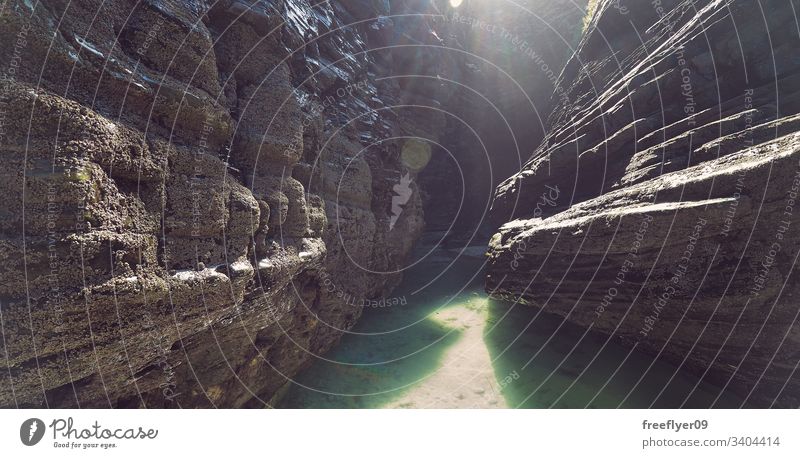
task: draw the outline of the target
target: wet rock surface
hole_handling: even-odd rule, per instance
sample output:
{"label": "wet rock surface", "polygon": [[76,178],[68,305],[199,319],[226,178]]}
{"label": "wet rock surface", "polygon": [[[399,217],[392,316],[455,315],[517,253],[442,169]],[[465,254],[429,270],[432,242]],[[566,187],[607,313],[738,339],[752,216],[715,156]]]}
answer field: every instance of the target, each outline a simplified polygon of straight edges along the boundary
{"label": "wet rock surface", "polygon": [[601,1],[572,59],[561,76],[557,107],[549,118],[546,138],[522,170],[498,186],[492,209],[508,221],[490,241],[487,289],[493,296],[534,305],[691,371],[757,406],[798,407],[800,391],[797,291],[798,279],[794,268],[798,253],[796,198],[800,187],[800,139],[797,122],[800,63],[793,55],[800,44],[794,13],[799,4],[785,1],[664,1],[660,2]]}

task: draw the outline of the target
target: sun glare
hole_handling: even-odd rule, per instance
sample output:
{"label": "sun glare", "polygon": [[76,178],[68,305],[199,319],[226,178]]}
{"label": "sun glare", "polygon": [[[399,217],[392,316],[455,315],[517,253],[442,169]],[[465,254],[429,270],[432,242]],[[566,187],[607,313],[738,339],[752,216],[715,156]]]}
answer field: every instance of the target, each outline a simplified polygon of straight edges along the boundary
{"label": "sun glare", "polygon": [[450,3],[451,7],[456,8],[460,6],[463,2],[463,0],[450,0]]}

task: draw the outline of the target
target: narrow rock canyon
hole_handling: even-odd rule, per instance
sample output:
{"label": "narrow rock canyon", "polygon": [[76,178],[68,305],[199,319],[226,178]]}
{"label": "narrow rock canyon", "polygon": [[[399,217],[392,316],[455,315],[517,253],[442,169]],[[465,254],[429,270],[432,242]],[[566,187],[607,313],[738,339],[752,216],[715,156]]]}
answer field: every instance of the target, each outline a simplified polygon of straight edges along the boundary
{"label": "narrow rock canyon", "polygon": [[[800,185],[799,31],[796,0],[589,0],[390,0],[99,0],[7,1],[0,6],[0,215],[0,331],[0,407],[161,408],[380,407],[528,407],[530,398],[556,371],[564,377],[566,390],[551,395],[553,405],[594,407],[597,394],[584,403],[565,394],[587,374],[603,348],[625,356],[614,375],[629,359],[637,364],[628,396],[644,407],[679,381],[688,394],[668,406],[800,407],[800,335],[794,266],[800,250],[795,207]],[[393,380],[390,397],[333,396],[308,384],[330,380],[374,387]],[[442,355],[373,373],[359,357],[390,364],[399,349],[416,355],[420,341]],[[525,370],[538,353],[566,360],[579,346],[586,360],[533,375]],[[651,394],[630,395],[651,370],[665,375]],[[526,344],[521,362],[502,355],[517,339]],[[434,371],[446,348],[457,352],[458,363]],[[372,333],[382,322],[416,334]],[[544,351],[563,327],[574,339]],[[479,374],[474,384],[451,389],[468,372]],[[514,341],[492,340],[498,326]],[[431,307],[453,300],[461,308]]]}

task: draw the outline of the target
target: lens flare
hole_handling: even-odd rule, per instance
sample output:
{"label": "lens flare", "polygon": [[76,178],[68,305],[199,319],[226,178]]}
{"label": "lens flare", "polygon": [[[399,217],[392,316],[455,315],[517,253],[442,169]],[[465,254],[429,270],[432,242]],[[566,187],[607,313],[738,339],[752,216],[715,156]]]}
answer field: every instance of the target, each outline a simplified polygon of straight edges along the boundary
{"label": "lens flare", "polygon": [[401,160],[404,166],[414,171],[420,171],[427,165],[431,158],[432,154],[430,145],[422,140],[415,139],[411,139],[403,145],[401,153]]}

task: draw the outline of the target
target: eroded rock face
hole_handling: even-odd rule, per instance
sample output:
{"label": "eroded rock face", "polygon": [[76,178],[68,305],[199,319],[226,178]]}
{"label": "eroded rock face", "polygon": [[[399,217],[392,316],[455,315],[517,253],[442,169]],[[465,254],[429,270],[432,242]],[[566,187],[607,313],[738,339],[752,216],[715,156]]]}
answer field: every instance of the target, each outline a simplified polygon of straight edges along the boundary
{"label": "eroded rock face", "polygon": [[[22,0],[6,2],[0,14],[0,60],[7,64],[0,92],[3,121],[0,142],[0,188],[4,196],[0,211],[1,293],[4,369],[0,385],[0,406],[51,407],[262,407],[306,361],[324,352],[360,317],[362,301],[381,297],[400,280],[399,270],[423,226],[422,207],[414,170],[407,170],[398,154],[406,137],[419,135],[436,140],[436,114],[421,133],[418,118],[388,109],[407,94],[395,80],[378,80],[410,58],[399,51],[370,52],[371,48],[393,44],[392,22],[351,2],[267,1],[80,1],[35,3]],[[395,188],[407,174],[411,179],[401,213],[392,211]],[[387,1],[362,1],[379,14],[386,14]],[[437,97],[435,84],[427,93],[413,92],[424,101]],[[435,62],[435,51],[417,50],[418,55]]]}
{"label": "eroded rock face", "polygon": [[602,0],[576,54],[562,75],[558,107],[551,116],[547,137],[525,167],[498,187],[493,210],[515,216],[491,240],[487,290],[495,296],[529,303],[669,360],[743,396],[752,406],[800,406],[800,328],[797,324],[798,278],[794,268],[799,251],[797,199],[800,183],[800,138],[797,115],[800,110],[800,62],[795,57],[800,42],[791,1],[662,1],[658,7],[650,2]]}

